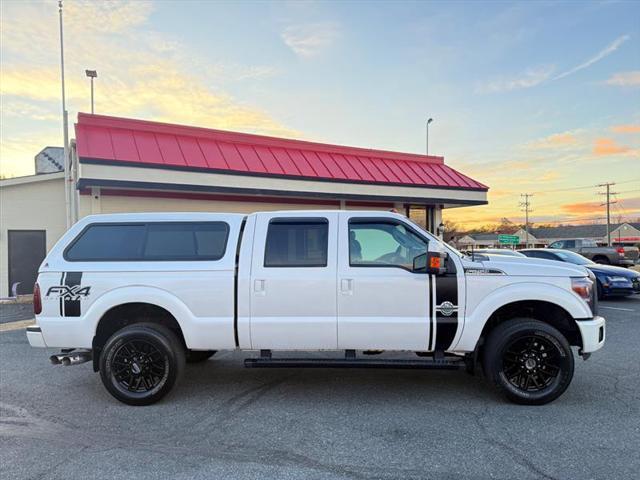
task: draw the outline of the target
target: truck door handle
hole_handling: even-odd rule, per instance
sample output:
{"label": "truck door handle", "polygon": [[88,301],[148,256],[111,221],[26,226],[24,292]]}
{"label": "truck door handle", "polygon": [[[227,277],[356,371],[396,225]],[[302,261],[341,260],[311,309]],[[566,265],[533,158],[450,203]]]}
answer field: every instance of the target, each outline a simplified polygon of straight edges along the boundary
{"label": "truck door handle", "polygon": [[341,279],[340,289],[342,294],[347,295],[353,295],[353,279]]}
{"label": "truck door handle", "polygon": [[256,294],[264,296],[266,292],[265,291],[265,285],[266,281],[263,279],[255,279],[254,282],[254,291]]}

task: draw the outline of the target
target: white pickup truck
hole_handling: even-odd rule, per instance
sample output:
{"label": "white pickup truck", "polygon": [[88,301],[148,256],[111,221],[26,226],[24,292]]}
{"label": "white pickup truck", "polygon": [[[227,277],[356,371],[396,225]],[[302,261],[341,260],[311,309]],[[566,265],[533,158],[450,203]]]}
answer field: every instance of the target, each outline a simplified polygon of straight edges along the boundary
{"label": "white pickup truck", "polygon": [[[117,399],[131,405],[149,405],[166,395],[181,376],[185,362],[204,361],[219,350],[258,350],[244,361],[247,367],[340,367],[425,368],[480,370],[512,401],[524,404],[545,404],[563,393],[572,379],[574,367],[573,345],[585,359],[605,342],[605,320],[598,315],[592,279],[582,267],[550,261],[515,257],[464,256],[398,213],[366,211],[280,211],[249,214],[183,213],[114,214],[85,217],[70,229],[51,250],[41,265],[34,295],[37,326],[27,328],[27,335],[31,346],[63,349],[51,358],[53,364],[71,365],[92,360],[107,390]],[[284,351],[343,351],[332,355],[280,353]]]}

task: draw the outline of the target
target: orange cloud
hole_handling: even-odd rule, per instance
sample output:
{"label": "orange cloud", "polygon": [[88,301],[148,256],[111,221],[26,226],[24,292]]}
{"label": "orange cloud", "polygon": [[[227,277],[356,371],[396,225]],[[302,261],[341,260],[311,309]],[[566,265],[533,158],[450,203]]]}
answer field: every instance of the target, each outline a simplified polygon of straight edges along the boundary
{"label": "orange cloud", "polygon": [[567,213],[572,214],[590,214],[600,212],[602,209],[600,202],[579,202],[575,203],[567,204],[561,206],[561,210]]}
{"label": "orange cloud", "polygon": [[593,150],[593,153],[598,156],[615,155],[628,153],[630,151],[629,147],[617,145],[614,140],[609,138],[600,138],[596,140]]}
{"label": "orange cloud", "polygon": [[621,125],[613,126],[612,125],[611,130],[616,133],[640,133],[640,125],[637,125],[629,124],[627,125]]}
{"label": "orange cloud", "polygon": [[548,182],[551,181],[556,180],[560,178],[560,173],[557,171],[548,171],[540,177],[540,181]]}
{"label": "orange cloud", "polygon": [[530,143],[527,145],[535,149],[549,149],[560,148],[575,145],[578,143],[578,140],[574,134],[570,132],[565,132],[561,133],[554,134]]}
{"label": "orange cloud", "polygon": [[640,71],[631,71],[627,72],[623,72],[617,73],[611,76],[605,83],[612,86],[631,87],[636,87],[640,86]]}
{"label": "orange cloud", "polygon": [[577,142],[577,140],[575,136],[569,133],[562,133],[558,134],[552,135],[547,139],[550,144],[561,145],[573,144]]}

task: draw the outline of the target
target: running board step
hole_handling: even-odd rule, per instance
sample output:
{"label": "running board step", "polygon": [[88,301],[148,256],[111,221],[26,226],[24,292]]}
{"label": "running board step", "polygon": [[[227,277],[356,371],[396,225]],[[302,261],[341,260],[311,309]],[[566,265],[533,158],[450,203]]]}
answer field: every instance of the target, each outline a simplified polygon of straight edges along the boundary
{"label": "running board step", "polygon": [[466,368],[463,359],[453,358],[455,359],[423,360],[385,359],[337,358],[319,359],[313,358],[281,358],[277,359],[261,357],[263,358],[249,358],[244,360],[245,367],[250,368],[376,368],[399,369],[435,369],[454,370]]}

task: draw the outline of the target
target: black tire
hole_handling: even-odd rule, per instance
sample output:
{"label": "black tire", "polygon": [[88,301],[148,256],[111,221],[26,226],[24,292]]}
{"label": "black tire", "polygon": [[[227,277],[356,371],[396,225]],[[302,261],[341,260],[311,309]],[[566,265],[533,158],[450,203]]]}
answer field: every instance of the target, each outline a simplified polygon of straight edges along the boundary
{"label": "black tire", "polygon": [[165,396],[179,380],[184,369],[185,355],[183,346],[174,333],[165,327],[148,323],[137,323],[126,327],[113,334],[105,344],[100,357],[100,374],[102,382],[111,395],[123,403],[138,406],[153,404]]}
{"label": "black tire", "polygon": [[601,280],[596,280],[597,286],[597,299],[599,300],[603,300],[605,297],[603,287],[600,281]]}
{"label": "black tire", "polygon": [[610,260],[606,257],[598,256],[594,258],[593,261],[598,264],[609,265],[611,264]]}
{"label": "black tire", "polygon": [[538,320],[527,318],[516,318],[500,324],[490,332],[484,347],[483,364],[485,374],[490,381],[496,385],[499,391],[514,403],[529,405],[543,405],[556,399],[566,390],[572,380],[574,369],[574,359],[572,350],[565,337],[555,328]]}
{"label": "black tire", "polygon": [[187,363],[198,363],[203,362],[207,360],[214,355],[218,351],[212,350],[203,351],[193,350],[187,350],[185,356]]}

